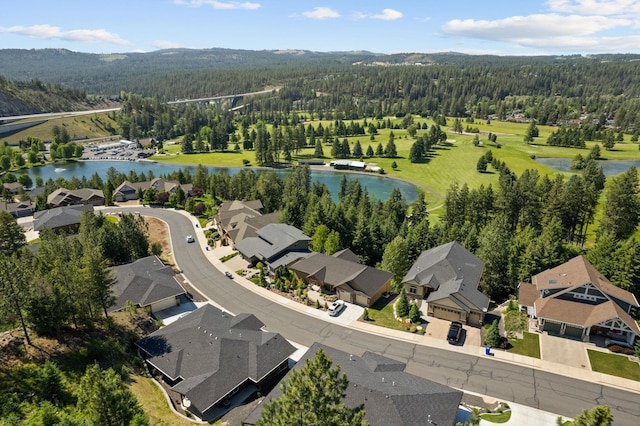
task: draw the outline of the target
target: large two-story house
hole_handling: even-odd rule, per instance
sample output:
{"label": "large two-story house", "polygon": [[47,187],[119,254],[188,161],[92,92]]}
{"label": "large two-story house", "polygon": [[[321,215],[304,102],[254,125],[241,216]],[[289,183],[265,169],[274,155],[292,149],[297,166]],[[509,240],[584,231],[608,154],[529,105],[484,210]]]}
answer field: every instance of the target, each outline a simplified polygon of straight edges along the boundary
{"label": "large two-story house", "polygon": [[539,331],[588,341],[590,335],[599,334],[624,343],[631,346],[636,338],[640,337],[640,328],[630,315],[631,309],[640,307],[636,297],[631,293],[614,285],[590,264],[584,256],[578,256],[563,264],[534,275],[531,283],[519,283],[519,304],[522,309],[526,309],[529,316],[537,320],[537,327]]}
{"label": "large two-story house", "polygon": [[482,325],[489,303],[489,299],[477,289],[484,267],[484,263],[460,244],[454,241],[422,252],[403,279],[402,283],[408,296],[414,299],[424,299],[427,303],[427,312],[429,316],[451,321],[458,321],[474,325]]}

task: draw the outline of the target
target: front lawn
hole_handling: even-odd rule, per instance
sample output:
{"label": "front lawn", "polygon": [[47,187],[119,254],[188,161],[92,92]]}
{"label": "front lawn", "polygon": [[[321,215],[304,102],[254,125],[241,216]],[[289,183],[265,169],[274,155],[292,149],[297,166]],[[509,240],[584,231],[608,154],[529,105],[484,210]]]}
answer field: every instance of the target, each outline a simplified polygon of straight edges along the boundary
{"label": "front lawn", "polygon": [[598,372],[638,381],[640,381],[640,363],[630,361],[627,356],[591,350],[588,350],[588,354],[592,370]]}
{"label": "front lawn", "polygon": [[386,298],[380,298],[372,307],[368,308],[369,322],[375,325],[397,330],[405,330],[401,322],[396,320],[393,313],[393,303],[396,299]]}
{"label": "front lawn", "polygon": [[511,410],[507,410],[500,413],[484,413],[480,414],[480,419],[493,423],[505,423],[509,421],[511,416]]}
{"label": "front lawn", "polygon": [[523,355],[540,359],[540,354],[539,335],[534,333],[524,332],[522,339],[509,339],[509,343],[513,346],[507,352]]}

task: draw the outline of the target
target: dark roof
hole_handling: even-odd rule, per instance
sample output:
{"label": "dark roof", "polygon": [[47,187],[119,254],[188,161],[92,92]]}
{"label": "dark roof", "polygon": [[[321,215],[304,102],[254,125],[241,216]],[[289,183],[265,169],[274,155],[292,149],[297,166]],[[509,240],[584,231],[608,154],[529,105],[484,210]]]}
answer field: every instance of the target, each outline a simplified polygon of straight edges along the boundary
{"label": "dark roof", "polygon": [[35,211],[36,207],[35,203],[28,201],[20,201],[18,202],[0,202],[0,211],[6,211],[10,213],[17,213],[26,211],[27,212],[32,213]]}
{"label": "dark roof", "polygon": [[175,278],[175,273],[171,267],[165,266],[157,256],[148,256],[131,263],[119,266],[113,268],[115,272],[115,277],[117,281],[113,288],[114,293],[117,298],[116,303],[110,310],[115,311],[123,308],[128,300],[143,307],[168,298],[177,296],[185,292]]}
{"label": "dark roof", "polygon": [[236,243],[235,248],[247,258],[256,258],[267,261],[278,256],[281,256],[293,246],[299,243],[309,242],[311,238],[307,236],[300,230],[288,224],[276,223],[271,223],[257,230],[257,237],[246,238]]}
{"label": "dark roof", "polygon": [[[454,241],[422,252],[403,279],[403,283],[411,283],[432,288],[434,292],[429,295],[427,301],[434,301],[454,296],[456,302],[464,308],[471,308],[480,310],[488,308],[489,299],[477,289],[484,266],[482,261],[458,243]],[[467,301],[474,305],[468,306]]]}
{"label": "dark roof", "polygon": [[282,364],[295,351],[294,347],[279,334],[260,330],[265,325],[252,314],[242,314],[235,317],[207,304],[135,343],[151,357],[147,360],[164,374],[173,380],[180,380],[172,389],[188,398],[197,409],[202,413],[222,399],[230,392],[248,380],[258,383],[275,368]]}
{"label": "dark roof", "polygon": [[291,265],[290,269],[304,274],[307,276],[314,276],[327,285],[334,287],[338,287],[342,285],[348,285],[354,290],[359,291],[369,296],[373,296],[393,277],[392,273],[341,258],[327,255],[322,253],[313,253],[312,255]]}
{"label": "dark roof", "polygon": [[337,252],[333,254],[333,257],[339,258],[353,262],[359,263],[360,261],[359,257],[352,251],[351,250],[347,248]]}
{"label": "dark roof", "polygon": [[[405,364],[370,352],[365,352],[362,357],[352,356],[347,353],[315,342],[293,369],[302,368],[307,360],[313,360],[317,351],[322,349],[333,362],[333,366],[339,365],[342,373],[345,373],[349,381],[349,385],[345,393],[344,402],[349,407],[355,407],[364,404],[365,418],[371,425],[418,426],[426,425],[429,417],[433,424],[442,425],[454,425],[463,392],[404,372]],[[243,422],[254,425],[260,417],[264,403],[283,394],[278,385],[264,400]]]}
{"label": "dark roof", "polygon": [[72,225],[79,224],[81,215],[84,210],[94,211],[93,205],[75,205],[73,206],[64,206],[37,212],[34,215],[34,230],[38,231],[46,227],[52,229]]}

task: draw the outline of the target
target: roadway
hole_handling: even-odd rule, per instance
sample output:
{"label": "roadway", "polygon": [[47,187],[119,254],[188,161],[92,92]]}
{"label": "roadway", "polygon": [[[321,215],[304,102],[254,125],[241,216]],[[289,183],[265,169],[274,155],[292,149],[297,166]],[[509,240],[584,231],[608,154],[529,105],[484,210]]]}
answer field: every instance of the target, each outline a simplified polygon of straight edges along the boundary
{"label": "roadway", "polygon": [[268,330],[278,332],[288,339],[309,347],[316,341],[359,356],[365,351],[369,350],[407,363],[407,372],[460,389],[509,401],[573,418],[584,409],[600,405],[610,405],[616,424],[627,425],[637,424],[640,413],[639,394],[620,389],[513,364],[497,361],[489,357],[482,357],[425,346],[368,333],[323,321],[264,298],[229,279],[213,266],[204,254],[200,244],[187,244],[184,236],[194,233],[193,222],[183,215],[171,210],[139,207],[115,209],[140,211],[144,215],[156,217],[164,221],[169,225],[175,260],[191,284],[206,296],[234,314],[246,312],[255,314],[266,326]]}

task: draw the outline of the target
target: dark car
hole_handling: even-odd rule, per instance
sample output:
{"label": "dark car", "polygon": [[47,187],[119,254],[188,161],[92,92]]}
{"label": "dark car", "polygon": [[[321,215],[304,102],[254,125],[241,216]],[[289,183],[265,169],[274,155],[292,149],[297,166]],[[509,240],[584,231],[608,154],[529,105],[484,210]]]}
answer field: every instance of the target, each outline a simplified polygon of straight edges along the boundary
{"label": "dark car", "polygon": [[447,339],[450,344],[456,344],[459,342],[462,332],[462,323],[456,321],[451,323],[449,329],[447,336]]}
{"label": "dark car", "polygon": [[225,271],[225,274],[228,278],[233,279],[233,275],[228,271]]}

